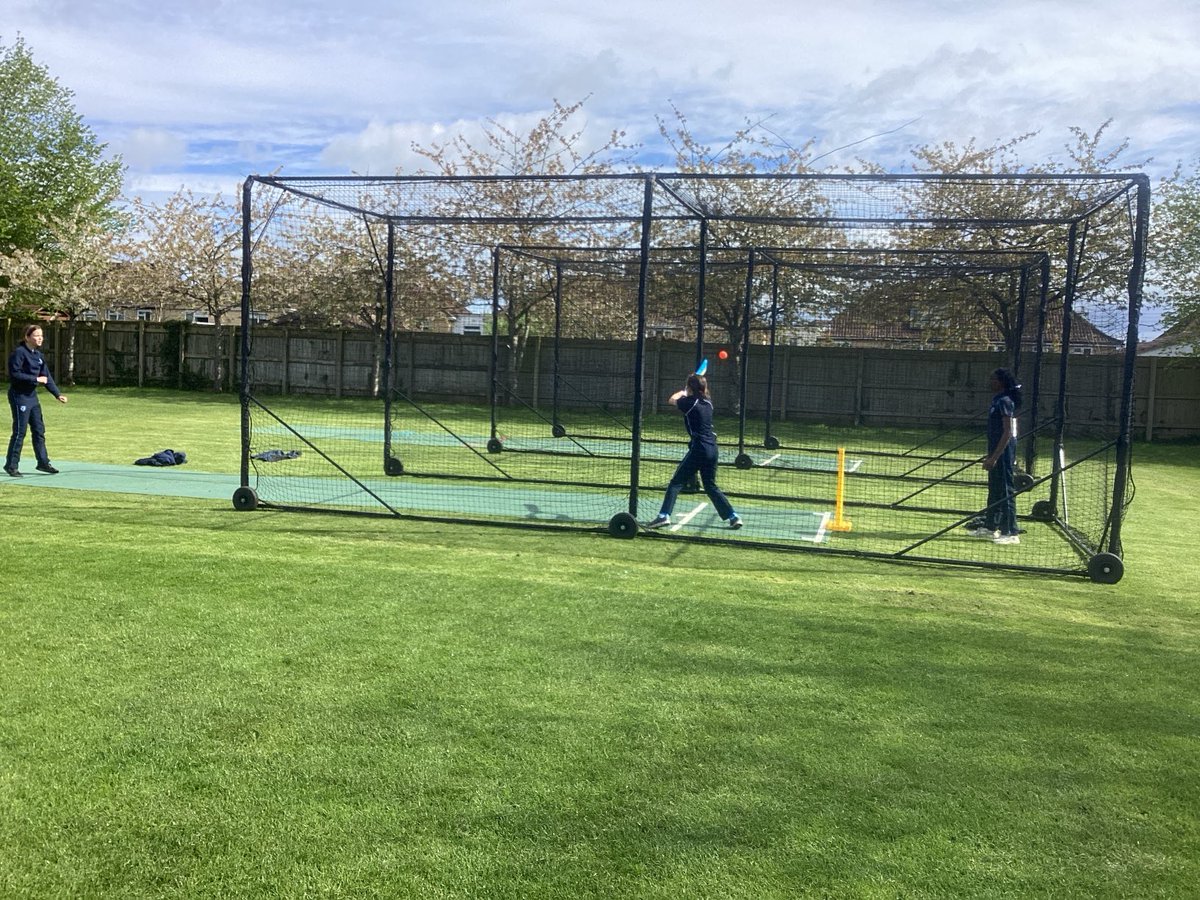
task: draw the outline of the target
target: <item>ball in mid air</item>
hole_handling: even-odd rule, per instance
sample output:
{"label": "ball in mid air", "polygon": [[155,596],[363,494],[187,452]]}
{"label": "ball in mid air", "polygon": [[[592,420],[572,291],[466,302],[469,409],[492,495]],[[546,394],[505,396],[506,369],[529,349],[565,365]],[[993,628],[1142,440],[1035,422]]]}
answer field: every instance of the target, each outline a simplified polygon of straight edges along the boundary
{"label": "ball in mid air", "polygon": [[722,349],[718,353],[718,358],[722,360],[726,360],[729,356],[728,350]]}

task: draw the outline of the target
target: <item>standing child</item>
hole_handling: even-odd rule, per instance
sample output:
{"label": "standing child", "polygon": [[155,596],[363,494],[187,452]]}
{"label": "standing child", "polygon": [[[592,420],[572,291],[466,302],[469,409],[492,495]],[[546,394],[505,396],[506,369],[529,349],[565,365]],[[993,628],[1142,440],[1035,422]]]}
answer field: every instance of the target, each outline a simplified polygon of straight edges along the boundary
{"label": "standing child", "polygon": [[8,375],[10,383],[7,394],[12,415],[12,432],[4,466],[5,473],[12,477],[20,477],[19,463],[26,430],[31,431],[37,470],[49,474],[57,474],[58,470],[52,465],[46,451],[44,422],[38,398],[37,388],[42,385],[61,403],[67,403],[68,397],[60,392],[53,379],[41,351],[44,336],[41,326],[31,325],[24,330],[23,339],[13,351],[8,360]]}
{"label": "standing child", "polygon": [[1016,518],[1016,507],[1013,480],[1016,457],[1016,415],[1022,400],[1021,387],[1008,369],[1001,368],[992,371],[990,385],[994,395],[988,411],[988,452],[981,465],[988,473],[988,504],[983,524],[972,531],[976,536],[990,537],[998,544],[1020,544]]}
{"label": "standing child", "polygon": [[739,529],[743,524],[716,483],[718,449],[713,423],[713,406],[707,394],[707,381],[702,375],[692,374],[687,379],[686,388],[673,394],[669,399],[683,414],[685,426],[689,437],[689,447],[668,486],[659,515],[645,526],[649,528],[659,528],[670,525],[670,517],[679,493],[698,472],[705,491],[720,518],[728,523],[730,528]]}

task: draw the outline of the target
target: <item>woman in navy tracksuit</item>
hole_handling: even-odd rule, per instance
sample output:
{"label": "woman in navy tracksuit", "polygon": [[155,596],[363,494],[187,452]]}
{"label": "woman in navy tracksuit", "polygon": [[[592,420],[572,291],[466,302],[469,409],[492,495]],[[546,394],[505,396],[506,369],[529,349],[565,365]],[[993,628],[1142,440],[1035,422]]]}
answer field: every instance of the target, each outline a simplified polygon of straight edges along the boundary
{"label": "woman in navy tracksuit", "polygon": [[10,477],[21,477],[18,467],[26,430],[31,431],[37,470],[54,475],[59,471],[50,463],[45,444],[45,428],[37,392],[39,385],[43,385],[60,403],[67,403],[68,397],[60,392],[53,379],[40,349],[44,338],[42,327],[31,324],[25,329],[23,339],[12,352],[8,361],[9,388],[7,393],[13,421],[12,435],[8,446],[4,470]]}
{"label": "woman in navy tracksuit", "polygon": [[687,483],[699,473],[704,489],[714,506],[719,517],[727,522],[730,528],[738,530],[743,524],[716,483],[718,452],[715,432],[713,428],[713,406],[707,394],[707,383],[704,377],[692,373],[688,378],[685,390],[678,391],[669,398],[683,414],[689,440],[689,448],[669,484],[659,515],[645,526],[649,528],[659,528],[670,525],[670,516],[679,493]]}

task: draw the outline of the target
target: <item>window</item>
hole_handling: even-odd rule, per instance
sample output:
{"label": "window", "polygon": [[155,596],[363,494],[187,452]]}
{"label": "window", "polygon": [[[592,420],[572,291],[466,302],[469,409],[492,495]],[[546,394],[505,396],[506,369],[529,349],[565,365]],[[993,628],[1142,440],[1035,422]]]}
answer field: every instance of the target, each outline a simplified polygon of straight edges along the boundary
{"label": "window", "polygon": [[109,321],[125,321],[125,314],[124,310],[118,309],[111,309],[111,308],[106,311],[106,319]]}
{"label": "window", "polygon": [[193,324],[212,324],[212,317],[206,313],[192,311],[188,315],[188,321]]}
{"label": "window", "polygon": [[138,321],[152,321],[153,317],[153,309],[149,308],[139,308],[136,312],[136,317]]}

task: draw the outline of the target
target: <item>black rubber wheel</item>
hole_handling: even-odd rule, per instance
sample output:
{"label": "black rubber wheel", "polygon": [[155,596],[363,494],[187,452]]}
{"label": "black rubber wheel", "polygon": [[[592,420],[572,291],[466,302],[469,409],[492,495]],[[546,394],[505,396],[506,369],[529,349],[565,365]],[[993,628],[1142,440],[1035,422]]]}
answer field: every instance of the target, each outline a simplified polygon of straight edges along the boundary
{"label": "black rubber wheel", "polygon": [[764,448],[770,450],[775,450],[779,448],[780,444],[779,440],[773,435],[767,435],[764,440]]}
{"label": "black rubber wheel", "polygon": [[566,428],[562,425],[557,423],[552,426],[552,435],[556,438],[561,438],[567,435]]}
{"label": "black rubber wheel", "polygon": [[626,539],[634,538],[638,532],[638,524],[635,518],[627,512],[623,512],[613,516],[608,525],[608,532],[614,537]]}
{"label": "black rubber wheel", "polygon": [[404,467],[402,462],[399,458],[393,457],[388,457],[385,461],[385,474],[389,476],[398,476],[404,474]]}
{"label": "black rubber wheel", "polygon": [[258,504],[258,498],[256,493],[252,488],[246,487],[240,487],[232,494],[232,502],[235,509],[239,511],[251,511],[257,508]]}
{"label": "black rubber wheel", "polygon": [[490,438],[487,444],[487,451],[494,454],[502,452],[503,448],[502,442],[496,438]]}
{"label": "black rubber wheel", "polygon": [[1030,475],[1023,472],[1018,472],[1014,474],[1013,481],[1014,489],[1018,492],[1023,492],[1028,490],[1034,485],[1034,478]]}
{"label": "black rubber wheel", "polygon": [[1105,584],[1116,584],[1123,575],[1123,563],[1120,557],[1110,553],[1102,552],[1092,556],[1088,563],[1088,574],[1093,582]]}
{"label": "black rubber wheel", "polygon": [[753,459],[747,454],[743,453],[739,453],[735,459],[735,467],[739,469],[750,469],[753,465]]}
{"label": "black rubber wheel", "polygon": [[1052,521],[1055,514],[1055,510],[1053,504],[1047,500],[1041,500],[1034,503],[1031,509],[1031,517],[1039,521]]}

